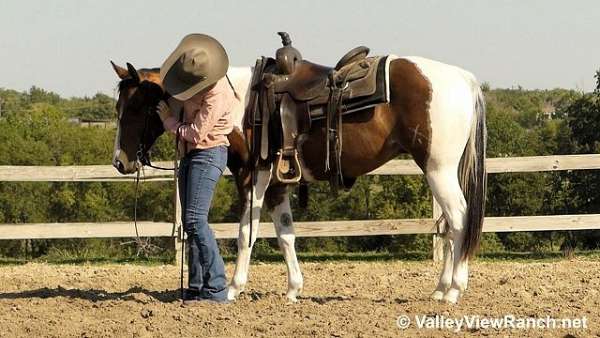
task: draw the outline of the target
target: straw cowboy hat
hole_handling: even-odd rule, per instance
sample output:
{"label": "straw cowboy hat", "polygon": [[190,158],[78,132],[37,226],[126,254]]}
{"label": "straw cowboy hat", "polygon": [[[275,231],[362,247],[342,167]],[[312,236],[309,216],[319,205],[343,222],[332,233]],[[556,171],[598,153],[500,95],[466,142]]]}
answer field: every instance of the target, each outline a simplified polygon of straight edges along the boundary
{"label": "straw cowboy hat", "polygon": [[161,81],[166,91],[175,98],[181,101],[187,100],[202,90],[215,83],[226,74],[229,64],[228,56],[224,48],[216,39],[204,34],[191,34],[184,37],[177,47],[166,60],[163,64],[160,70],[160,75]]}

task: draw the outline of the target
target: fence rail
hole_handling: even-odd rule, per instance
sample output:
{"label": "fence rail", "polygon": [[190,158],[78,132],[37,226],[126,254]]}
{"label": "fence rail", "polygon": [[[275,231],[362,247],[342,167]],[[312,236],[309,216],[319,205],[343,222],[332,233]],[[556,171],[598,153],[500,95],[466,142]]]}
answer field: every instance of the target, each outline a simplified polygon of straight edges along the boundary
{"label": "fence rail", "polygon": [[[363,236],[378,235],[423,234],[435,234],[434,219],[396,219],[394,220],[365,220],[298,222],[294,223],[296,234],[301,237]],[[130,222],[100,223],[48,223],[26,224],[0,224],[0,240],[13,239],[57,239],[80,238],[104,238],[135,237],[135,230]],[[586,214],[581,215],[522,216],[512,217],[489,217],[485,219],[483,232],[539,231],[600,229],[600,214]],[[172,223],[164,222],[137,222],[141,237],[169,237],[176,234]],[[224,239],[238,238],[238,223],[212,223],[211,225],[217,238]],[[261,222],[259,237],[266,238],[272,238],[276,237],[273,225],[269,222]]]}
{"label": "fence rail", "polygon": [[[121,175],[110,165],[84,165],[82,166],[0,166],[0,181],[105,181],[131,181],[135,180],[135,174]],[[600,154],[587,154],[585,155],[560,155],[521,157],[489,158],[486,162],[488,173],[542,172],[547,171],[577,170],[600,169]],[[393,160],[373,171],[368,175],[423,175],[422,171],[413,160]],[[141,179],[149,181],[167,181],[172,180],[172,172],[149,168],[145,168]],[[173,162],[156,162],[156,166],[171,167]],[[226,170],[225,175],[230,175],[230,171]]]}
{"label": "fence rail", "polygon": [[[295,222],[297,236],[305,237],[389,235],[434,233],[434,218],[419,219]],[[95,238],[120,237],[135,237],[135,232],[131,222],[112,222],[110,223],[51,223],[29,224],[0,224],[0,240],[13,239]],[[0,166],[0,181],[10,182],[25,181],[59,181],[64,182],[113,181],[130,182],[135,179],[135,175],[119,175],[111,165],[90,165],[88,166]],[[509,217],[486,217],[483,232],[503,232],[600,229],[600,214],[521,216]],[[584,155],[564,155],[521,157],[491,158],[486,162],[489,173],[545,172],[551,171],[600,169],[600,154],[588,154]],[[373,175],[422,175],[420,168],[411,160],[394,160],[368,174]],[[160,222],[138,222],[141,236],[148,237],[169,237],[178,234],[176,230],[179,224]],[[217,238],[237,238],[239,225],[231,223],[212,224]],[[167,181],[173,179],[172,172],[150,169],[146,169],[143,176],[145,181]],[[275,237],[274,229],[268,222],[260,227],[259,237]],[[434,258],[439,258],[439,239],[434,239]],[[434,217],[440,214],[434,200]],[[159,162],[160,166],[171,166],[172,162]]]}

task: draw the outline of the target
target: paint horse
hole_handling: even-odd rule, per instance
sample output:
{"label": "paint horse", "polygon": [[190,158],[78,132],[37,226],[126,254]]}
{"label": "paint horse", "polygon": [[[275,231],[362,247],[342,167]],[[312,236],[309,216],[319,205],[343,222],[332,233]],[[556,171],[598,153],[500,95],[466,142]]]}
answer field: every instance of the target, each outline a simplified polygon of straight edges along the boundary
{"label": "paint horse", "polygon": [[[344,177],[354,179],[379,167],[402,153],[409,153],[424,173],[434,196],[440,205],[443,213],[436,225],[444,240],[443,268],[437,286],[431,295],[433,299],[455,303],[467,288],[469,259],[474,253],[480,241],[485,205],[486,179],[485,158],[486,144],[485,105],[480,85],[472,74],[460,68],[419,57],[393,57],[389,65],[389,102],[344,116],[342,123],[342,140],[341,167]],[[256,171],[253,186],[250,178],[254,168],[249,147],[244,135],[244,112],[251,93],[250,86],[253,71],[251,67],[239,68],[231,67],[227,73],[241,101],[233,112],[235,128],[229,136],[230,141],[228,167],[233,174],[242,202],[236,268],[228,290],[228,297],[233,300],[243,291],[247,281],[252,246],[258,234],[260,209],[265,203],[270,212],[287,267],[288,283],[287,298],[292,301],[296,300],[303,287],[303,279],[296,255],[294,229],[287,186],[274,182],[270,168]],[[158,69],[136,69],[129,63],[127,69],[112,64],[120,80],[117,107],[119,119],[115,142],[113,165],[122,173],[134,173],[142,164],[142,160],[156,139],[164,130],[154,108],[159,100],[166,97],[160,82]],[[326,134],[324,121],[314,121],[309,132],[298,146],[301,160],[302,180],[309,182],[328,179],[324,165]]]}

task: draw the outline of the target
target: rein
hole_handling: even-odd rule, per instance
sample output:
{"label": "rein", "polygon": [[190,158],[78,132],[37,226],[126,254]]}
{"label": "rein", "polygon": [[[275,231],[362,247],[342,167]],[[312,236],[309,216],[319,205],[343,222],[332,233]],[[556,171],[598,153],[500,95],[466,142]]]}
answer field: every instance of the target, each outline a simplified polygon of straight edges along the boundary
{"label": "rein", "polygon": [[151,108],[148,108],[145,113],[144,126],[143,132],[139,144],[138,149],[136,152],[136,162],[138,163],[136,173],[136,181],[134,207],[134,224],[136,237],[135,241],[138,247],[138,256],[142,251],[146,251],[152,249],[152,245],[148,242],[143,241],[140,237],[137,221],[137,215],[139,196],[140,173],[143,169],[144,165],[155,169],[168,171],[177,169],[173,168],[168,168],[152,165],[150,159],[145,152],[146,148],[145,140],[148,132],[148,123],[151,113]]}
{"label": "rein", "polygon": [[[152,112],[150,106],[145,114],[144,127],[143,131],[136,154],[136,162],[142,165],[137,165],[134,211],[134,224],[136,236],[136,241],[138,248],[138,252],[148,250],[151,246],[148,242],[144,242],[140,237],[137,222],[137,214],[139,195],[139,191],[140,173],[144,166],[147,166],[155,169],[169,171],[174,171],[174,178],[177,185],[178,168],[177,163],[177,159],[175,159],[173,168],[169,168],[153,165],[150,159],[147,155],[145,140],[148,132],[148,122]],[[184,269],[185,247],[185,240],[182,240],[181,266],[180,269],[180,279],[181,299],[184,300]],[[176,133],[175,146],[176,158],[178,151],[178,145],[180,137],[179,128]],[[175,229],[173,229],[172,236],[175,233]]]}
{"label": "rein", "polygon": [[[142,155],[143,150],[140,149],[144,146],[140,142],[140,147],[136,154],[136,160],[142,165],[137,167],[136,173],[135,184],[134,207],[134,223],[135,233],[136,237],[135,242],[138,248],[137,254],[138,256],[142,252],[150,251],[154,246],[147,241],[142,240],[140,236],[138,227],[137,220],[139,196],[140,174],[144,166],[148,166],[155,169],[168,171],[177,169],[173,168],[166,168],[152,165],[149,159]],[[132,242],[127,242],[122,244],[128,244]]]}

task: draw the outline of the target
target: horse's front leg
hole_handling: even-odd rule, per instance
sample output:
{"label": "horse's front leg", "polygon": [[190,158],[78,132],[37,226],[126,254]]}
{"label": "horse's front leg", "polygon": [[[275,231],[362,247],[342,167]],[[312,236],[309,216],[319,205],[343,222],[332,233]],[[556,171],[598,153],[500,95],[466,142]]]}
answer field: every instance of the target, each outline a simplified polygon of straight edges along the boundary
{"label": "horse's front leg", "polygon": [[292,214],[290,206],[289,194],[286,187],[272,187],[267,193],[267,206],[271,211],[271,216],[277,236],[279,245],[284,257],[287,266],[288,278],[288,290],[286,296],[292,302],[297,302],[297,297],[302,290],[303,284],[303,278],[296,255],[295,246],[295,233],[292,218]]}
{"label": "horse's front leg", "polygon": [[[250,189],[255,189],[252,195],[248,190],[241,219],[237,244],[238,248],[238,253],[234,275],[229,286],[228,293],[228,299],[233,300],[243,291],[247,282],[251,253],[252,248],[257,238],[261,210],[265,195],[271,176],[271,171],[257,171],[256,185]],[[250,200],[252,197],[252,235],[250,244]]]}

